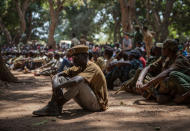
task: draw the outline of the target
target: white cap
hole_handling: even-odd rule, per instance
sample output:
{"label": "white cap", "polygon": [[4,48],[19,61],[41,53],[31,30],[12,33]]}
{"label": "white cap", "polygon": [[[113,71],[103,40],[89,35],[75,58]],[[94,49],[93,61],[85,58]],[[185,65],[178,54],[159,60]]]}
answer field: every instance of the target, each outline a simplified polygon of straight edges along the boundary
{"label": "white cap", "polygon": [[163,43],[156,43],[156,47],[163,48]]}

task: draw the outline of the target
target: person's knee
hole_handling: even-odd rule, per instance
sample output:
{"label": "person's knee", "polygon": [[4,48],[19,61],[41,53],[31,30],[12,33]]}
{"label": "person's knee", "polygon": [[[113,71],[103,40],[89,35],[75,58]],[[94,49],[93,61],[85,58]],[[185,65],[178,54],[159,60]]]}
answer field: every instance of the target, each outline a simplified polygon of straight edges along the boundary
{"label": "person's knee", "polygon": [[176,78],[180,76],[182,74],[180,72],[176,71],[172,71],[169,75],[169,77],[174,78]]}
{"label": "person's knee", "polygon": [[79,83],[76,87],[80,89],[80,90],[84,90],[82,89],[87,90],[85,89],[89,88],[89,86],[87,82],[86,81],[82,81],[84,82]]}

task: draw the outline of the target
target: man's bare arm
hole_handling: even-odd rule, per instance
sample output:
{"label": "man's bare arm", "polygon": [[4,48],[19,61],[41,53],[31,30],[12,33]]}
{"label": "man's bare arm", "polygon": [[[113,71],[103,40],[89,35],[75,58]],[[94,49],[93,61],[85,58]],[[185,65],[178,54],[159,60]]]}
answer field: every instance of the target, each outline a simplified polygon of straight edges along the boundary
{"label": "man's bare arm", "polygon": [[84,78],[80,76],[76,76],[69,79],[65,81],[59,82],[59,79],[57,75],[53,78],[52,83],[53,89],[55,89],[67,87],[71,87],[77,85],[85,80],[84,79]]}
{"label": "man's bare arm", "polygon": [[148,66],[144,68],[141,72],[139,76],[137,81],[141,81],[142,82],[144,80],[145,76],[146,75],[150,68],[150,66]]}
{"label": "man's bare arm", "polygon": [[136,83],[136,87],[139,88],[141,88],[143,85],[143,81],[146,75],[150,68],[150,66],[148,66],[144,68],[141,72]]}
{"label": "man's bare arm", "polygon": [[152,85],[155,85],[168,76],[169,73],[174,70],[178,68],[177,67],[172,65],[170,68],[162,72],[158,75],[155,77],[141,88],[145,89]]}
{"label": "man's bare arm", "polygon": [[59,86],[57,87],[60,88],[61,88],[73,86],[77,85],[84,81],[84,78],[80,76],[76,76],[63,83]]}
{"label": "man's bare arm", "polygon": [[53,63],[51,60],[50,62],[40,67],[40,69],[48,67],[50,67]]}

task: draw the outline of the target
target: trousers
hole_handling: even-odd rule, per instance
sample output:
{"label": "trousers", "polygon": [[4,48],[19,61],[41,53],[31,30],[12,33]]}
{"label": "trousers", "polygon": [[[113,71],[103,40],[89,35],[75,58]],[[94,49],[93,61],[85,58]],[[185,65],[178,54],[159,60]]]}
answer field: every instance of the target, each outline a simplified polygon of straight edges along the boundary
{"label": "trousers", "polygon": [[84,81],[85,82],[82,82],[75,86],[69,87],[63,87],[63,89],[60,88],[58,92],[62,91],[60,92],[62,93],[54,93],[54,95],[58,98],[64,98],[64,100],[68,101],[72,99],[74,99],[75,102],[78,103],[79,106],[86,110],[93,111],[101,111],[101,109],[99,103],[95,94],[91,88],[90,87],[88,83]]}
{"label": "trousers", "polygon": [[172,94],[177,95],[175,94],[179,95],[183,94],[188,91],[190,90],[190,76],[178,71],[172,71],[169,76],[170,76],[168,83],[168,87],[169,87],[171,91],[172,89]]}

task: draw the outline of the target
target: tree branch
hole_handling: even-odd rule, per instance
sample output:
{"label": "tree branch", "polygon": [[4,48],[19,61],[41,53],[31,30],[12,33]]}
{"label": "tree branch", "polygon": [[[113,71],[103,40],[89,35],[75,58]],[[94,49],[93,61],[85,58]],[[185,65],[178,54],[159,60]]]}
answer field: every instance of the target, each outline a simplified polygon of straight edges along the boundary
{"label": "tree branch", "polygon": [[53,1],[54,0],[48,0],[50,9],[50,17],[53,18],[54,18],[55,10],[53,6],[54,6]]}
{"label": "tree branch", "polygon": [[173,8],[173,5],[176,0],[167,0],[166,3],[166,9],[163,15],[164,17],[164,19],[163,23],[167,23],[168,22],[169,23],[170,22],[169,17],[170,19],[170,14]]}
{"label": "tree branch", "polygon": [[[26,11],[29,6],[31,1],[29,0],[25,0],[22,6],[22,11],[24,15]],[[33,1],[34,0],[32,0],[32,1]]]}
{"label": "tree branch", "polygon": [[[29,0],[25,0],[22,6],[22,10],[21,8],[21,4],[19,0],[14,0],[15,2],[16,8],[20,19],[21,25],[21,32],[24,33],[26,29],[26,24],[25,15],[26,11],[29,6],[31,1]],[[31,0],[33,1],[35,0]]]}
{"label": "tree branch", "polygon": [[57,16],[61,10],[62,12],[62,10],[64,6],[63,4],[64,4],[66,0],[61,0],[63,1],[58,0],[58,1],[56,10]]}

